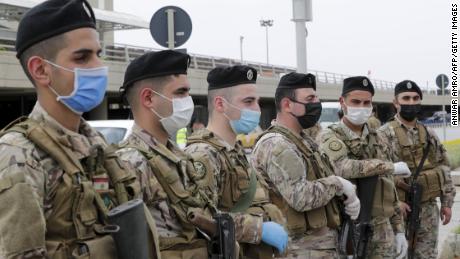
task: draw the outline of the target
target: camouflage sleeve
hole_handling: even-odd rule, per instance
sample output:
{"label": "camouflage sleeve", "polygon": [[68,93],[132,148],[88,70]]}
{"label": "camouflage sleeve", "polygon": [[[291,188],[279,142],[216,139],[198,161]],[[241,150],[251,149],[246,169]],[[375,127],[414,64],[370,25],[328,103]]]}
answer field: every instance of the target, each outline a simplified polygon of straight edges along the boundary
{"label": "camouflage sleeve", "polygon": [[[394,233],[404,233],[404,229],[402,213],[399,204],[400,203],[396,189],[394,189],[395,200],[393,203],[394,212],[393,216],[390,217],[390,222],[392,226]],[[385,175],[387,176],[383,176],[389,178],[394,182],[393,176],[389,175]]]}
{"label": "camouflage sleeve", "polygon": [[335,174],[343,177],[347,179],[350,179],[366,177],[383,174],[393,173],[394,169],[393,163],[377,159],[372,159],[356,160],[348,158],[348,147],[338,138],[332,134],[322,134],[320,137],[320,151],[328,155],[334,168]]}
{"label": "camouflage sleeve", "polygon": [[309,181],[306,176],[307,168],[306,164],[301,155],[291,146],[285,141],[279,139],[281,138],[273,138],[266,141],[259,141],[256,152],[253,153],[252,162],[253,166],[260,172],[266,172],[267,176],[265,176],[268,184],[276,189],[291,207],[297,211],[306,211],[325,206],[336,194],[341,185],[339,181],[336,177],[332,176],[313,181]]}
{"label": "camouflage sleeve", "polygon": [[[220,174],[222,166],[216,150],[208,145],[203,143],[189,145],[184,151],[193,159],[194,166],[199,176],[196,178],[198,183],[204,190],[207,196],[212,200],[216,206],[219,202],[219,196],[221,183]],[[236,240],[239,242],[246,243],[256,244],[260,243],[262,228],[262,218],[258,216],[254,216],[249,214],[239,213],[230,213],[235,223]]]}
{"label": "camouflage sleeve", "polygon": [[221,163],[218,157],[217,151],[213,148],[206,144],[202,143],[198,143],[187,146],[184,151],[192,158],[194,166],[198,175],[195,180],[201,187],[205,192],[207,196],[211,199],[216,206],[219,204],[220,177]]}
{"label": "camouflage sleeve", "polygon": [[397,162],[400,161],[397,150],[398,150],[397,146],[397,142],[395,139],[395,135],[392,134],[392,130],[390,129],[389,124],[384,124],[384,125],[380,127],[377,131],[378,136],[379,136],[382,141],[388,148],[389,152],[386,152],[387,155],[389,160],[393,162]]}
{"label": "camouflage sleeve", "polygon": [[[394,145],[393,147],[392,136],[391,131],[388,124],[384,124],[384,125],[380,127],[377,131],[377,133],[382,143],[388,148],[389,152],[385,152],[391,161],[395,162],[399,161]],[[404,233],[404,227],[403,223],[401,210],[399,204],[400,202],[397,193],[394,194],[396,198],[393,204],[394,210],[394,215],[390,218],[390,222],[392,226],[394,233]],[[397,181],[392,175],[388,175],[384,177],[389,177],[393,179],[393,183]]]}
{"label": "camouflage sleeve", "polygon": [[261,242],[262,232],[262,227],[263,219],[261,216],[248,214],[244,213],[230,213],[235,223],[235,236],[237,241],[243,243],[258,244]]}
{"label": "camouflage sleeve", "polygon": [[[389,158],[392,162],[396,162],[400,161],[397,151],[396,147],[393,145],[397,143],[394,139],[395,136],[391,134],[390,127],[389,129],[389,124],[383,124],[377,132],[381,139],[383,143],[387,145],[389,152],[386,152]],[[396,198],[393,205],[394,209],[394,215],[390,218],[390,222],[392,226],[394,233],[405,233],[404,227],[404,223],[402,213],[400,207],[400,203],[399,198],[397,194],[395,194]],[[395,178],[391,176],[395,185],[399,181],[403,181],[403,178]]]}
{"label": "camouflage sleeve", "polygon": [[453,183],[450,171],[451,171],[450,163],[447,154],[445,147],[443,146],[435,132],[430,128],[427,129],[431,137],[432,143],[435,149],[436,159],[439,165],[439,169],[441,169],[444,174],[445,179],[445,183],[443,192],[440,198],[442,207],[447,207],[451,208],[453,206],[454,200],[456,193],[455,187]]}
{"label": "camouflage sleeve", "polygon": [[22,145],[16,145],[6,144],[2,141],[0,145],[0,258],[44,258],[46,254],[45,238],[46,228],[45,216],[43,210],[43,203],[44,199],[47,173],[42,170],[39,164]]}

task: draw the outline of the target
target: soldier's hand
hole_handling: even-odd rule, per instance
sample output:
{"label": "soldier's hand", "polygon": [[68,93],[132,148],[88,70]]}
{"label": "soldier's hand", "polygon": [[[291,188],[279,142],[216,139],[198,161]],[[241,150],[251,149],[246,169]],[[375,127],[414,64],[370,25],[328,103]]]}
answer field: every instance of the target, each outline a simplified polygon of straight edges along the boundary
{"label": "soldier's hand", "polygon": [[400,208],[403,218],[407,218],[408,213],[411,211],[410,207],[407,203],[400,201]]}
{"label": "soldier's hand", "polygon": [[394,164],[394,171],[393,175],[403,177],[401,178],[406,178],[411,176],[411,172],[409,168],[408,167],[407,163],[403,162],[397,162],[395,163]]}
{"label": "soldier's hand", "polygon": [[443,223],[443,225],[445,225],[449,223],[451,219],[452,213],[451,208],[447,207],[441,207],[440,214],[441,219]]}
{"label": "soldier's hand", "polygon": [[341,184],[341,189],[340,187],[336,195],[339,196],[344,195],[348,197],[353,196],[353,195],[356,196],[356,192],[355,191],[356,187],[349,181],[339,176],[336,176],[339,181]]}
{"label": "soldier's hand", "polygon": [[263,242],[269,245],[277,248],[281,255],[286,250],[288,242],[288,234],[280,224],[273,222],[269,221],[271,222],[264,222],[262,226],[262,242]]}
{"label": "soldier's hand", "polygon": [[397,259],[401,259],[405,257],[407,253],[408,245],[406,238],[404,233],[397,233],[395,239],[396,245],[396,249]]}
{"label": "soldier's hand", "polygon": [[352,220],[354,220],[358,218],[360,211],[360,201],[356,195],[352,196],[348,196],[346,200],[344,201],[345,207],[344,209],[346,214],[349,215]]}
{"label": "soldier's hand", "polygon": [[346,198],[344,202],[345,206],[345,213],[350,216],[350,218],[354,220],[358,217],[360,210],[360,202],[356,194],[356,187],[349,181],[339,176],[336,176],[340,183],[341,183],[342,187],[337,193],[338,196],[345,195]]}

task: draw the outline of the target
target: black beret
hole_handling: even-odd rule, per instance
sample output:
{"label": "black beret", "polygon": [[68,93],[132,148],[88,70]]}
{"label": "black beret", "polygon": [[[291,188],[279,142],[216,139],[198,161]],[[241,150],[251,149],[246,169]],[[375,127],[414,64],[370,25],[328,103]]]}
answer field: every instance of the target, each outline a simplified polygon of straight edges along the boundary
{"label": "black beret", "polygon": [[229,67],[217,67],[213,69],[208,73],[207,78],[208,86],[208,90],[212,90],[216,89],[225,88],[242,84],[255,84],[257,79],[257,70],[252,67],[243,65],[237,65]]}
{"label": "black beret", "polygon": [[288,89],[309,88],[313,88],[316,92],[316,79],[314,75],[309,73],[309,74],[298,73],[296,72],[291,72],[281,77],[280,81],[277,88],[280,89]]}
{"label": "black beret", "polygon": [[172,50],[162,50],[164,51],[150,52],[145,54],[131,61],[126,70],[123,84],[120,90],[123,91],[134,83],[143,79],[152,78],[170,75],[186,74],[190,63],[190,56],[184,53]]}
{"label": "black beret", "polygon": [[423,99],[423,95],[421,90],[418,85],[414,82],[410,80],[405,80],[403,81],[398,83],[395,87],[395,96],[403,92],[417,92],[420,96],[421,99]]}
{"label": "black beret", "polygon": [[355,76],[357,77],[353,77],[345,78],[343,81],[342,96],[343,96],[347,93],[356,90],[367,91],[371,93],[373,97],[375,93],[375,92],[374,88],[371,82],[367,77],[363,76]]}
{"label": "black beret", "polygon": [[35,6],[24,14],[19,24],[17,34],[15,47],[17,52],[16,56],[19,58],[24,51],[33,45],[42,41],[66,32],[80,28],[88,27],[92,28],[96,28],[96,21],[94,13],[89,3],[85,0],[49,0]]}

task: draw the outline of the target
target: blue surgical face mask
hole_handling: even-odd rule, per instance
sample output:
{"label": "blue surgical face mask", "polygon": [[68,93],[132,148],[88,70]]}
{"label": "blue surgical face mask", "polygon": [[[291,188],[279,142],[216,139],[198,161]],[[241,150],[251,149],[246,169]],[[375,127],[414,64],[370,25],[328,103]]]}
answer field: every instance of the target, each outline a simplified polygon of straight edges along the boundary
{"label": "blue surgical face mask", "polygon": [[240,118],[237,120],[230,120],[227,115],[224,114],[229,120],[230,125],[233,131],[237,134],[247,134],[254,130],[259,124],[260,118],[261,113],[260,112],[244,108],[245,109],[241,109],[230,103],[226,100],[224,99],[229,105],[236,109],[240,110]]}
{"label": "blue surgical face mask", "polygon": [[56,100],[62,103],[75,113],[81,115],[82,113],[90,111],[101,103],[104,97],[106,91],[108,79],[108,66],[87,69],[83,68],[76,68],[73,70],[63,67],[47,60],[44,61],[58,68],[74,73],[74,88],[71,94],[67,96],[61,96],[50,86],[51,91],[57,96]]}

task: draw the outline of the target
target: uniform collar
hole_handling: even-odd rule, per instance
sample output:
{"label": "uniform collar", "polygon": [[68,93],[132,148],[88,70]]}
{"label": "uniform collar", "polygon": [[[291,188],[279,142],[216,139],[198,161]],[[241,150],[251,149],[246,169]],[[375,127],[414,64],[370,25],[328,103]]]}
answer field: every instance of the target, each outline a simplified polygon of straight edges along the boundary
{"label": "uniform collar", "polygon": [[132,128],[132,134],[142,140],[149,148],[154,149],[158,149],[158,147],[163,147],[176,154],[181,153],[182,155],[182,150],[174,143],[169,139],[168,140],[166,146],[162,144],[157,140],[148,132],[135,123],[134,124]]}
{"label": "uniform collar", "polygon": [[348,139],[365,139],[369,135],[369,131],[367,123],[364,124],[361,136],[356,133],[349,128],[343,121],[343,117],[338,124],[338,126],[342,128]]}
{"label": "uniform collar", "polygon": [[231,146],[229,143],[224,140],[218,135],[213,132],[212,132],[206,128],[202,129],[202,130],[204,134],[210,134],[218,141],[221,146],[225,147],[226,150],[229,151],[235,150],[237,145],[238,145],[238,140],[235,145],[236,146]]}
{"label": "uniform collar", "polygon": [[107,146],[105,140],[101,137],[97,131],[90,127],[87,122],[83,119],[81,119],[77,133],[66,128],[57,121],[50,115],[43,108],[38,101],[37,101],[32,111],[28,117],[51,128],[55,130],[58,134],[60,143],[76,152],[80,154],[80,158],[85,157],[89,155],[89,149],[92,145],[99,144],[103,146],[103,147]]}
{"label": "uniform collar", "polygon": [[416,130],[419,123],[418,119],[417,118],[415,127],[412,127],[408,126],[402,122],[399,116],[399,114],[398,114],[394,116],[395,120],[404,128],[408,130],[412,130],[414,131]]}
{"label": "uniform collar", "polygon": [[289,128],[279,123],[276,120],[272,122],[271,125],[274,126],[280,127],[285,129],[292,133],[294,135],[303,139],[304,139],[306,135],[307,136],[304,132],[305,131],[301,130],[300,134],[297,133],[293,131]]}

